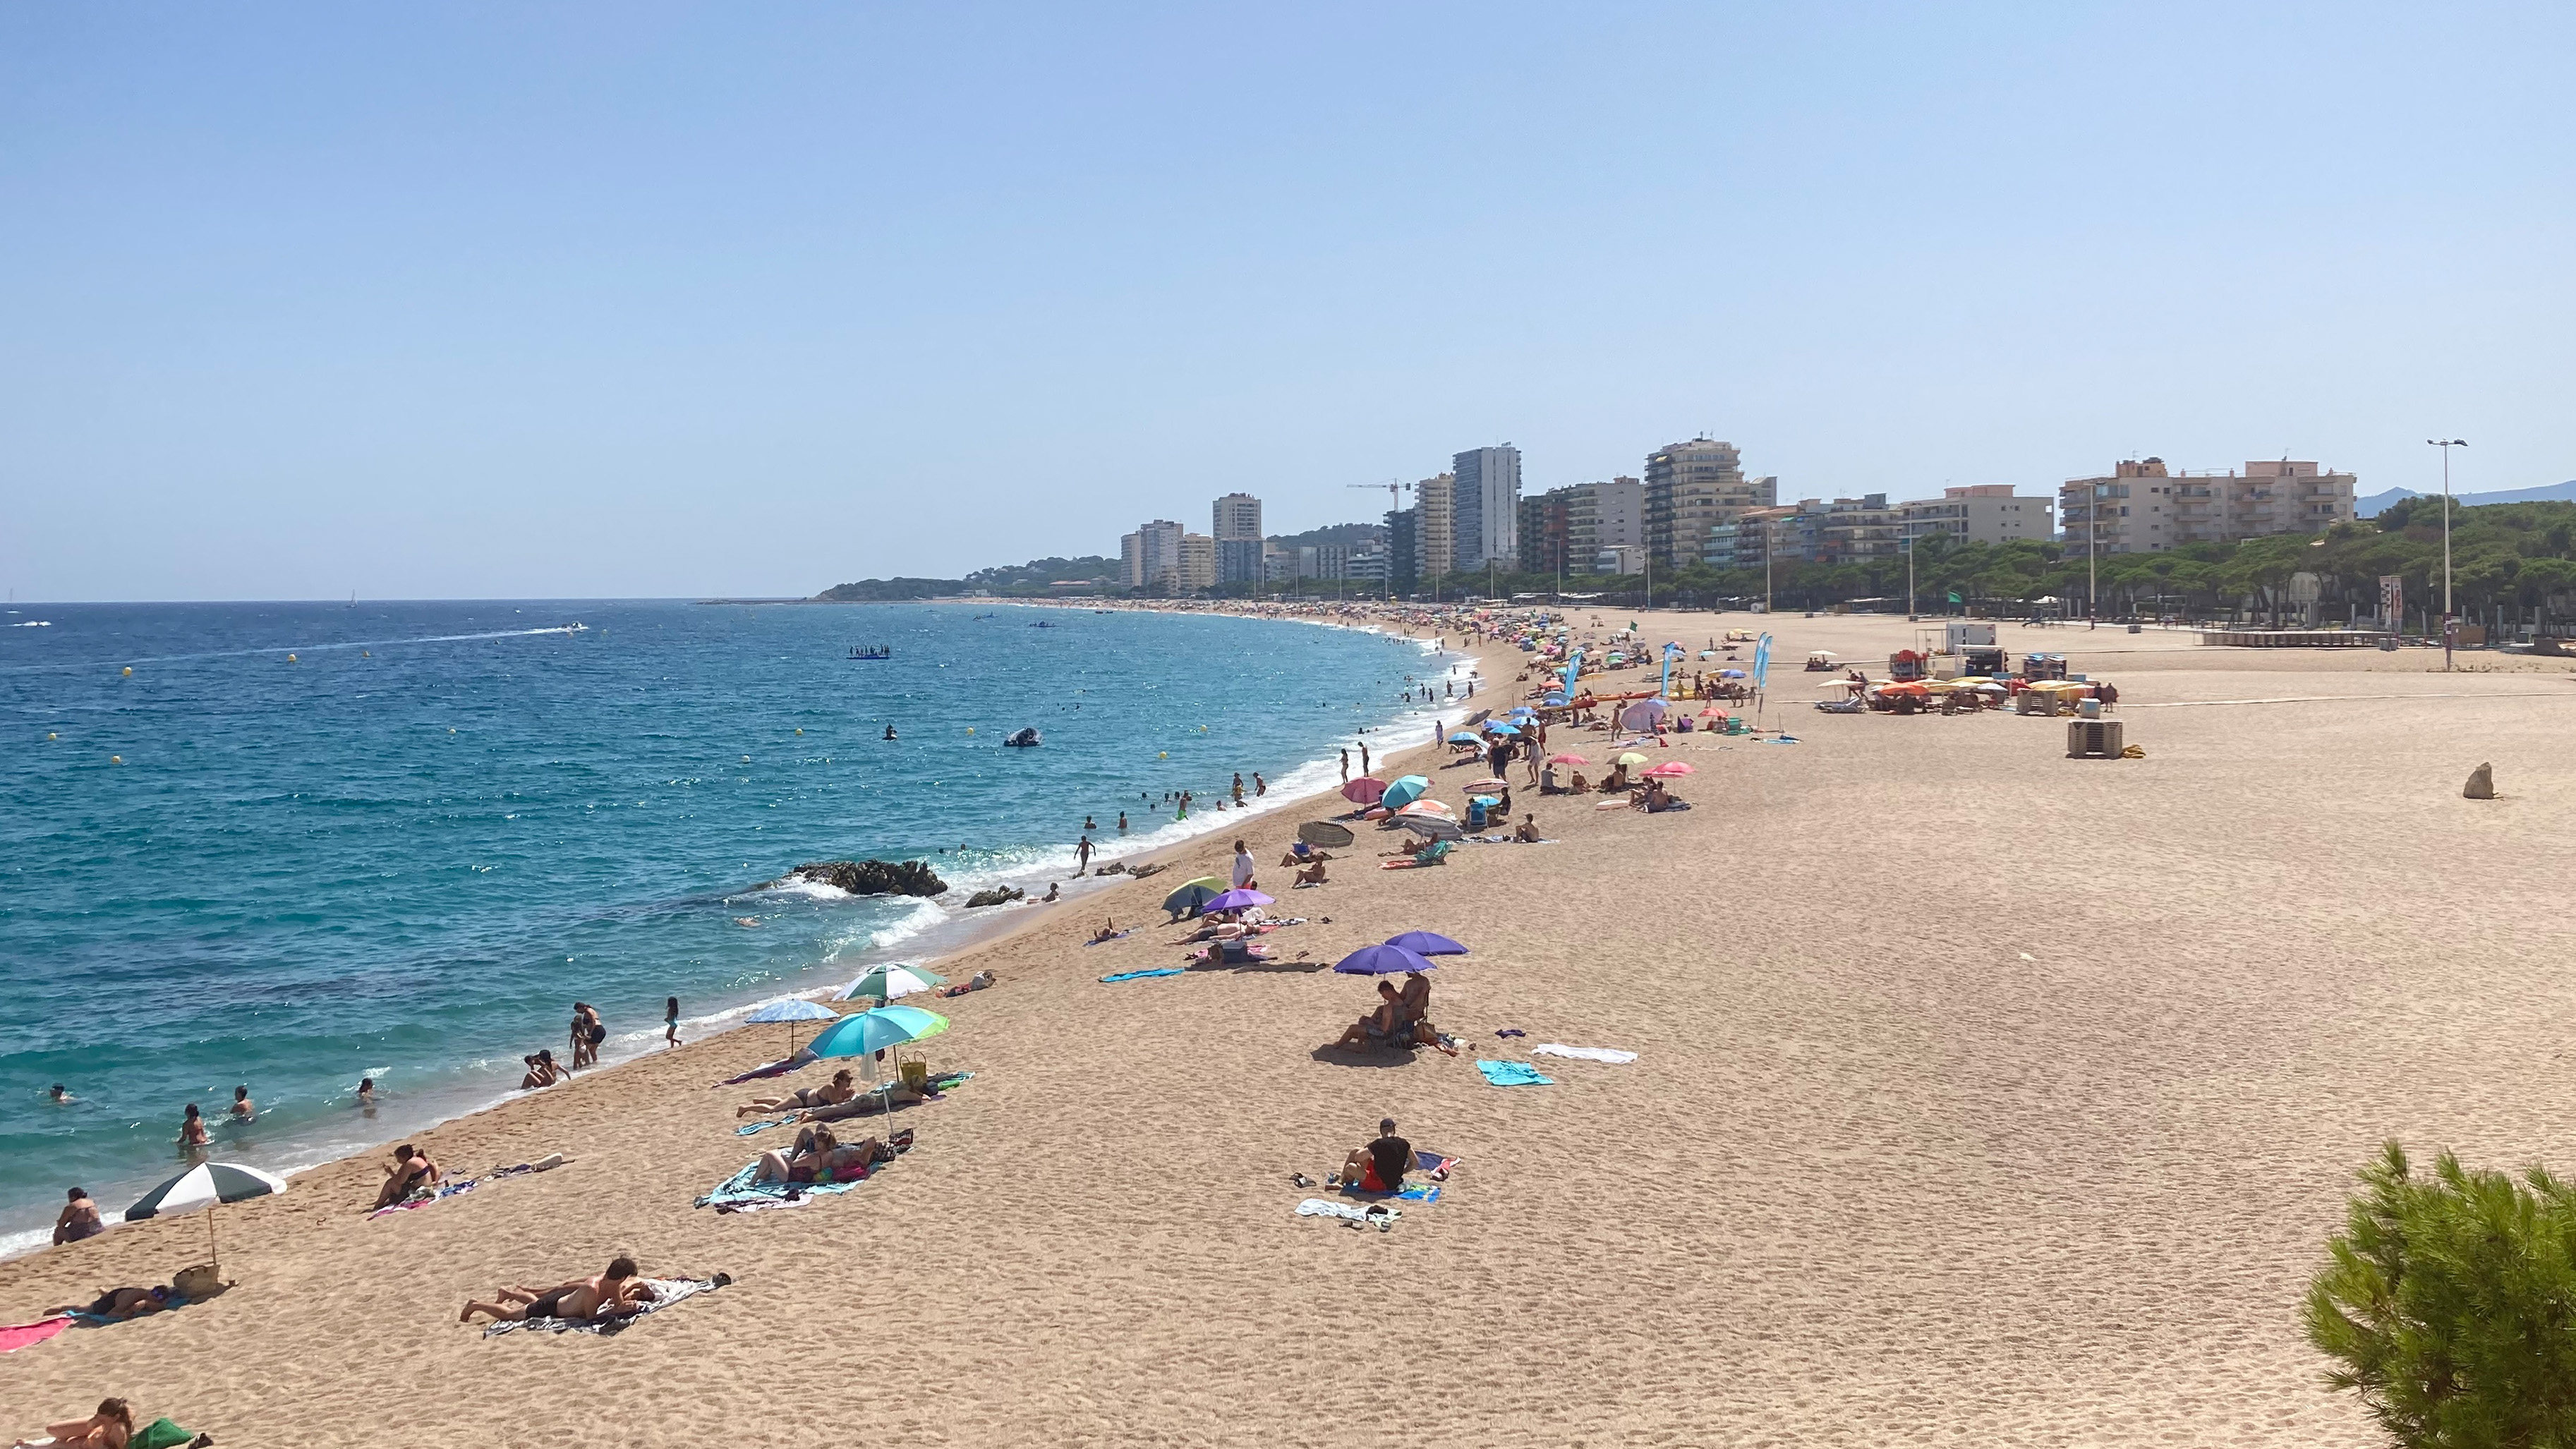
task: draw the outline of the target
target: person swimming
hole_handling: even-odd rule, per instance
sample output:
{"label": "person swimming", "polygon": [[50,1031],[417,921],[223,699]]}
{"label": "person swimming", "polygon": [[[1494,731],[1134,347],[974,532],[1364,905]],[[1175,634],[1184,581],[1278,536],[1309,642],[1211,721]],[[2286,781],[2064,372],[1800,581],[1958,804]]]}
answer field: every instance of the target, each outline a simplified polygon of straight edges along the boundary
{"label": "person swimming", "polygon": [[57,1083],[49,1087],[47,1095],[49,1102],[58,1105],[68,1105],[78,1101],[76,1097],[69,1093],[63,1084]]}

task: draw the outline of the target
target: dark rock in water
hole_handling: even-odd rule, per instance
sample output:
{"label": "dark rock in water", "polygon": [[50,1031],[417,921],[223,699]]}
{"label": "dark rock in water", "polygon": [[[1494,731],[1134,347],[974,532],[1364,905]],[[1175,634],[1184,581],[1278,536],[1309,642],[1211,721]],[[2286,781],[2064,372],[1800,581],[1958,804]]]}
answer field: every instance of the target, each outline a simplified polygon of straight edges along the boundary
{"label": "dark rock in water", "polygon": [[873,859],[861,861],[831,861],[800,864],[779,881],[767,883],[770,887],[795,881],[810,881],[828,884],[854,895],[897,894],[926,897],[944,894],[949,887],[926,863],[915,861],[891,862]]}
{"label": "dark rock in water", "polygon": [[967,908],[989,907],[1025,899],[1025,891],[1018,888],[994,888],[975,893],[964,903]]}
{"label": "dark rock in water", "polygon": [[2473,771],[2464,788],[2463,796],[2469,799],[2490,800],[2496,798],[2492,775],[2491,763],[2482,763]]}

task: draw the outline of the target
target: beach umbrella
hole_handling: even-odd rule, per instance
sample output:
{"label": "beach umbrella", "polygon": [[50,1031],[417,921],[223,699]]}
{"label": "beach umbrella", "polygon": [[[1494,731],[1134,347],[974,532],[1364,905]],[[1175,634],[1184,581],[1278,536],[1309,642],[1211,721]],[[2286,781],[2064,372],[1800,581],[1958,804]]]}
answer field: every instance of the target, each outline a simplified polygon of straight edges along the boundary
{"label": "beach umbrella", "polygon": [[1429,816],[1450,817],[1455,815],[1453,808],[1440,801],[1426,798],[1413,801],[1392,813],[1399,817],[1416,817]]}
{"label": "beach umbrella", "polygon": [[1462,731],[1451,734],[1448,738],[1447,742],[1454,745],[1474,745],[1480,743],[1479,737],[1472,733]]}
{"label": "beach umbrella", "polygon": [[945,985],[947,979],[925,969],[898,963],[886,963],[873,968],[849,984],[835,999],[845,1001],[863,998],[888,1000]]}
{"label": "beach umbrella", "polygon": [[1175,915],[1195,915],[1202,911],[1206,902],[1223,893],[1227,888],[1226,882],[1213,877],[1190,880],[1167,895],[1162,904],[1164,910]]}
{"label": "beach umbrella", "polygon": [[1366,776],[1346,781],[1340,788],[1344,798],[1355,803],[1372,804],[1379,800],[1389,787],[1386,782]]}
{"label": "beach umbrella", "polygon": [[1391,937],[1383,944],[1411,951],[1425,957],[1440,955],[1468,955],[1468,948],[1451,938],[1433,932],[1414,930]]}
{"label": "beach umbrella", "polygon": [[1668,761],[1648,768],[1643,773],[1646,778],[1673,778],[1694,773],[1694,767],[1687,763],[1679,761]]}
{"label": "beach umbrella", "polygon": [[897,1049],[896,1066],[899,1076],[901,1044],[941,1034],[950,1026],[949,1018],[912,1006],[892,1005],[845,1016],[811,1040],[806,1049],[818,1058],[847,1058],[871,1056],[879,1050]]}
{"label": "beach umbrella", "polygon": [[1490,734],[1517,737],[1520,733],[1518,728],[1510,724],[1494,723],[1486,727]]}
{"label": "beach umbrella", "polygon": [[1462,788],[1471,791],[1483,791],[1508,789],[1508,782],[1498,777],[1487,777],[1469,782]]}
{"label": "beach umbrella", "polygon": [[1744,670],[1731,668],[1719,670],[1719,677],[1740,679],[1746,677]]}
{"label": "beach umbrella", "polygon": [[1453,818],[1437,815],[1418,815],[1399,819],[1396,823],[1403,829],[1434,839],[1458,839],[1464,835],[1463,827]]}
{"label": "beach umbrella", "polygon": [[1527,706],[1520,706],[1506,712],[1506,718],[1524,718],[1533,717],[1536,711]]}
{"label": "beach umbrella", "polygon": [[1354,843],[1355,837],[1347,827],[1328,821],[1312,821],[1301,823],[1298,828],[1298,839],[1307,844],[1320,847],[1348,847]]}
{"label": "beach umbrella", "polygon": [[281,1178],[250,1167],[229,1163],[203,1162],[153,1188],[123,1213],[127,1221],[181,1214],[203,1206],[209,1209],[209,1260],[217,1261],[214,1215],[211,1209],[219,1203],[232,1203],[287,1191],[288,1184]]}
{"label": "beach umbrella", "polygon": [[1436,964],[1421,954],[1403,947],[1387,944],[1362,947],[1335,964],[1332,971],[1347,974],[1382,975],[1434,969]]}
{"label": "beach umbrella", "polygon": [[1663,699],[1650,699],[1639,700],[1621,712],[1619,721],[1625,728],[1633,730],[1649,730],[1664,714],[1668,707]]}
{"label": "beach umbrella", "polygon": [[1580,765],[1589,764],[1588,759],[1578,754],[1568,752],[1549,756],[1546,762],[1551,764]]}
{"label": "beach umbrella", "polygon": [[1379,802],[1391,810],[1397,810],[1423,796],[1429,790],[1431,782],[1425,777],[1406,774],[1387,786]]}
{"label": "beach umbrella", "polygon": [[[790,997],[769,1003],[748,1014],[744,1021],[754,1024],[790,1024],[809,1021],[837,1019],[840,1013],[801,997]],[[788,1035],[788,1046],[792,1050],[792,1029]]]}
{"label": "beach umbrella", "polygon": [[1471,803],[1483,805],[1490,809],[1500,804],[1499,799],[1493,795],[1480,795],[1470,797]]}
{"label": "beach umbrella", "polygon": [[1648,756],[1632,751],[1618,756],[1615,763],[1622,765],[1639,765],[1647,763]]}
{"label": "beach umbrella", "polygon": [[1275,899],[1257,890],[1239,888],[1226,891],[1206,901],[1201,907],[1201,915],[1241,910],[1249,907],[1274,903]]}

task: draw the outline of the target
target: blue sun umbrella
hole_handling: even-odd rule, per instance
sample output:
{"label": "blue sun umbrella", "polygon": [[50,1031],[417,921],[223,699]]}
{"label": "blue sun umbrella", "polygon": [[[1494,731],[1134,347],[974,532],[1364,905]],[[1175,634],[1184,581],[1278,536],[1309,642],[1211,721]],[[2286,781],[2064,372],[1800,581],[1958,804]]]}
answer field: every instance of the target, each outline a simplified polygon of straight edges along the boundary
{"label": "blue sun umbrella", "polygon": [[[911,1006],[891,1005],[847,1016],[817,1036],[806,1048],[816,1057],[868,1057],[881,1050],[897,1049],[896,1067],[898,1080],[900,1075],[900,1045],[936,1035],[949,1029],[949,1018]],[[892,1080],[874,1088],[890,1094]]]}
{"label": "blue sun umbrella", "polygon": [[1468,953],[1468,948],[1452,939],[1434,932],[1414,930],[1388,938],[1386,945],[1407,950],[1425,957],[1440,955],[1462,955]]}
{"label": "blue sun umbrella", "polygon": [[750,1024],[790,1024],[809,1021],[836,1019],[841,1014],[804,998],[790,997],[763,1005],[743,1018]]}
{"label": "blue sun umbrella", "polygon": [[1398,778],[1388,786],[1378,803],[1389,811],[1398,810],[1426,794],[1432,783],[1425,777],[1417,775],[1407,775]]}
{"label": "blue sun umbrella", "polygon": [[1479,743],[1478,737],[1472,733],[1462,731],[1454,733],[1448,737],[1448,744],[1466,744],[1470,745]]}
{"label": "blue sun umbrella", "polygon": [[1434,969],[1435,964],[1417,952],[1391,944],[1379,944],[1361,948],[1335,964],[1332,971],[1345,974],[1384,975]]}
{"label": "blue sun umbrella", "polygon": [[1506,712],[1506,718],[1529,718],[1535,716],[1536,711],[1526,706],[1521,706]]}
{"label": "blue sun umbrella", "polygon": [[1518,736],[1520,732],[1518,727],[1508,724],[1497,723],[1486,726],[1491,733],[1501,735]]}

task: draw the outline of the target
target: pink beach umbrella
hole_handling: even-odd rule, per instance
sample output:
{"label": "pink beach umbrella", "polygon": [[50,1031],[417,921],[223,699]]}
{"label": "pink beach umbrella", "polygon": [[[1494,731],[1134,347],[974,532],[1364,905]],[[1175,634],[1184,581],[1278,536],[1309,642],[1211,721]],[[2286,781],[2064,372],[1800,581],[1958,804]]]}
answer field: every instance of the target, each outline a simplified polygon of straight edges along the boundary
{"label": "pink beach umbrella", "polygon": [[1694,767],[1687,763],[1679,761],[1668,761],[1648,768],[1642,774],[1647,778],[1672,778],[1694,773]]}
{"label": "pink beach umbrella", "polygon": [[1355,803],[1374,804],[1383,796],[1388,787],[1386,782],[1367,776],[1363,776],[1345,782],[1340,789],[1344,798]]}

